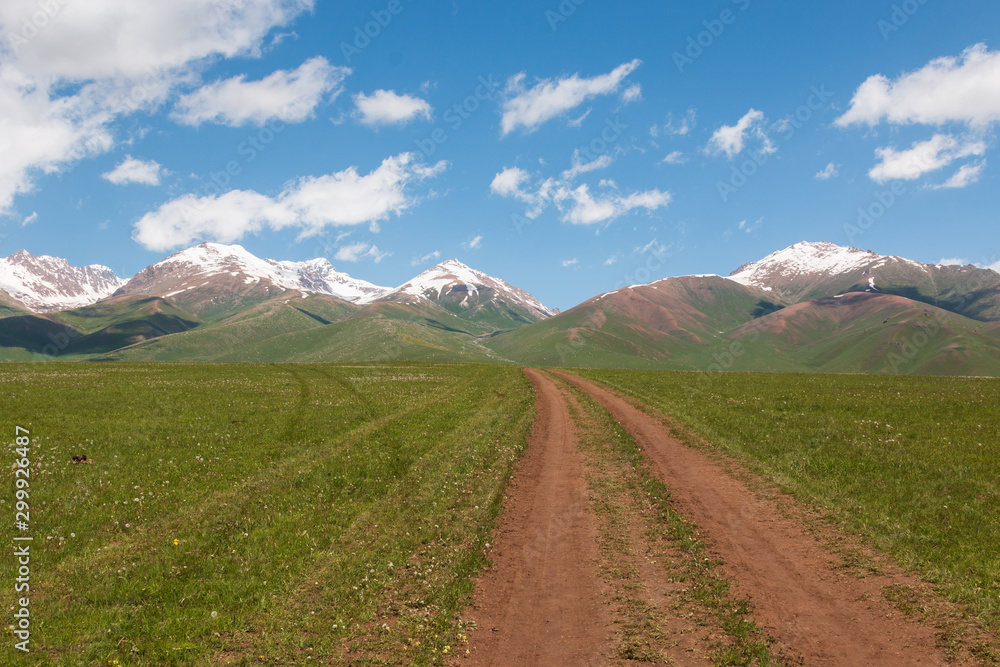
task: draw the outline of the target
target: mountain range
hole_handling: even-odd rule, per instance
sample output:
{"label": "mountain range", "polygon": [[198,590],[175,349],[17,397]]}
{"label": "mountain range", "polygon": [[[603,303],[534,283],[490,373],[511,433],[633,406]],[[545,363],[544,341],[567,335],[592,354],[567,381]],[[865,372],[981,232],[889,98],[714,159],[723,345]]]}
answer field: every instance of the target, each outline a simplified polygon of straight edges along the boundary
{"label": "mountain range", "polygon": [[62,259],[19,252],[0,260],[0,359],[327,362],[411,360],[505,362],[527,365],[754,371],[909,373],[1000,376],[1000,273],[971,266],[932,265],[823,242],[802,242],[735,269],[729,276],[706,275],[673,277],[602,293],[563,313],[548,308],[526,291],[453,260],[442,262],[396,288],[381,287],[338,271],[325,259],[296,262],[260,259],[239,246],[206,243],[181,251],[125,280],[103,266],[74,267]]}

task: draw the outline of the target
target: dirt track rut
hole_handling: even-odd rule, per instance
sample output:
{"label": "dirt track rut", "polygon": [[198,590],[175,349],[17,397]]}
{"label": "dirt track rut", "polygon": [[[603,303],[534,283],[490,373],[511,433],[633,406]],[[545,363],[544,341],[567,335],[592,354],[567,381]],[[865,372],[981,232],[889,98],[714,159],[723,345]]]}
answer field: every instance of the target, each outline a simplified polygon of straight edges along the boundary
{"label": "dirt track rut", "polygon": [[645,451],[659,477],[670,487],[683,515],[699,525],[701,532],[733,577],[740,591],[754,601],[754,619],[763,624],[789,654],[802,654],[806,665],[945,665],[936,647],[933,629],[909,621],[880,601],[881,588],[892,583],[914,583],[901,577],[873,576],[862,579],[833,570],[834,557],[811,535],[729,475],[704,454],[683,445],[669,434],[663,424],[602,387],[568,374],[557,374],[593,397],[627,429]]}
{"label": "dirt track rut", "polygon": [[550,377],[526,370],[537,394],[537,416],[529,447],[508,490],[503,520],[491,557],[495,564],[480,580],[470,618],[477,622],[473,653],[466,665],[603,665],[611,649],[609,640],[611,620],[601,597],[602,586],[594,564],[597,557],[596,529],[588,507],[587,488],[573,423],[563,397]]}

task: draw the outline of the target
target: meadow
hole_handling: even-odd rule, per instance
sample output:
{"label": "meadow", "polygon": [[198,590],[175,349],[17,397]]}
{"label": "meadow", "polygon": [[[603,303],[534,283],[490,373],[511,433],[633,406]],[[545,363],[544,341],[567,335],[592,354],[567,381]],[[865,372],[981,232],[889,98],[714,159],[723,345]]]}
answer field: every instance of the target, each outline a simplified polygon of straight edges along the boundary
{"label": "meadow", "polygon": [[919,574],[995,633],[1000,627],[1000,484],[1000,380],[942,377],[597,371],[574,371],[610,387],[671,418],[676,432],[693,445],[723,451],[824,517]]}
{"label": "meadow", "polygon": [[[460,612],[481,566],[511,467],[523,449],[534,412],[531,385],[513,366],[405,364],[376,365],[10,364],[0,367],[0,394],[9,466],[15,462],[15,426],[31,430],[31,664],[85,665],[172,664],[438,664],[466,648]],[[0,604],[14,607],[15,558],[0,558]],[[14,517],[14,476],[0,494],[0,509]],[[16,639],[9,635],[0,653],[12,664]],[[93,464],[73,464],[73,455],[87,455]]]}

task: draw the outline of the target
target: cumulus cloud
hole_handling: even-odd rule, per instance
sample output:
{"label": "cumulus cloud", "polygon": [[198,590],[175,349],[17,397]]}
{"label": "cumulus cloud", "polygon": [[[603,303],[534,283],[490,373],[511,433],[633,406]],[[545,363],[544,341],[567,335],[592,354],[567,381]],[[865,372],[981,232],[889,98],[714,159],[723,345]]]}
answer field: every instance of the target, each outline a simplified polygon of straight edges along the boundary
{"label": "cumulus cloud", "polygon": [[967,164],[960,167],[958,171],[943,183],[932,187],[932,189],[960,189],[976,183],[979,181],[981,174],[986,165],[986,159],[977,163]]}
{"label": "cumulus cloud", "polygon": [[878,148],[875,153],[880,162],[868,173],[871,179],[880,183],[895,179],[906,180],[914,180],[928,173],[944,168],[956,160],[974,155],[979,156],[985,153],[986,145],[980,141],[959,140],[949,135],[937,134],[927,141],[914,143],[910,149],[899,151],[892,147]]}
{"label": "cumulus cloud", "polygon": [[561,178],[548,178],[532,185],[532,175],[517,167],[506,168],[496,175],[491,185],[491,193],[516,199],[528,205],[525,216],[534,220],[547,206],[554,205],[560,212],[561,220],[573,224],[586,225],[609,222],[637,209],[644,209],[651,212],[668,205],[672,200],[672,194],[657,189],[623,194],[613,180],[601,179],[599,187],[603,190],[595,195],[586,183],[575,187],[572,182],[577,176],[608,166],[611,162],[610,156],[601,156],[584,163],[578,151],[573,158],[573,167],[562,173]]}
{"label": "cumulus cloud", "polygon": [[560,79],[542,79],[530,88],[525,86],[526,74],[522,72],[507,81],[502,104],[502,134],[506,135],[521,127],[528,133],[533,132],[545,123],[574,109],[589,99],[618,92],[624,80],[641,65],[641,60],[634,60],[617,67],[610,73],[589,78],[582,77],[578,74]]}
{"label": "cumulus cloud", "polygon": [[603,193],[595,197],[591,193],[588,186],[584,184],[570,191],[561,191],[557,194],[556,203],[562,213],[562,219],[573,224],[586,225],[612,221],[636,209],[644,209],[651,212],[668,205],[673,197],[668,193],[657,190],[638,192],[623,196],[616,193]]}
{"label": "cumulus cloud", "polygon": [[758,218],[755,222],[751,222],[747,220],[743,220],[738,223],[738,228],[739,230],[749,234],[759,229],[763,222],[763,218]]}
{"label": "cumulus cloud", "polygon": [[642,99],[642,92],[641,85],[637,84],[634,84],[625,89],[625,90],[622,94],[622,101],[628,104]]}
{"label": "cumulus cloud", "polygon": [[432,108],[428,102],[420,98],[406,95],[399,95],[393,91],[377,90],[370,96],[360,93],[354,96],[354,100],[356,107],[356,116],[363,124],[372,125],[381,125],[404,124],[416,119],[430,120],[432,115]]}
{"label": "cumulus cloud", "polygon": [[680,151],[673,151],[666,156],[661,162],[664,164],[681,165],[685,164],[690,160]]}
{"label": "cumulus cloud", "polygon": [[372,258],[375,263],[378,263],[387,256],[391,256],[391,253],[385,253],[380,251],[376,245],[359,242],[347,246],[343,246],[336,251],[334,258],[335,260],[355,263],[364,258]]}
{"label": "cumulus cloud", "polygon": [[880,74],[869,77],[855,92],[848,111],[836,120],[836,124],[843,127],[855,124],[875,125],[884,120],[893,124],[915,124],[938,125],[950,122],[964,123],[972,127],[981,128],[1000,120],[1000,52],[988,50],[985,44],[977,44],[968,48],[958,57],[944,57],[933,60],[919,70],[903,74],[894,80]]}
{"label": "cumulus cloud", "polygon": [[583,157],[578,148],[574,153],[571,168],[563,172],[562,177],[565,180],[572,180],[582,174],[606,168],[610,166],[614,161],[613,157],[607,154],[599,156],[588,162],[583,162]]}
{"label": "cumulus cloud", "polygon": [[753,136],[759,139],[762,145],[761,152],[765,154],[770,154],[777,151],[764,129],[765,117],[762,111],[751,108],[734,126],[723,125],[714,132],[707,145],[706,151],[711,154],[718,154],[725,153],[730,160],[744,150],[748,137]]}
{"label": "cumulus cloud", "polygon": [[6,0],[0,4],[0,34],[5,35],[5,49],[0,70],[0,213],[9,211],[16,196],[33,190],[38,173],[56,173],[68,164],[109,151],[116,145],[113,123],[126,114],[158,108],[179,85],[193,80],[200,65],[215,57],[257,56],[270,31],[312,8],[314,0],[242,0],[238,3],[185,0],[143,4],[140,12],[133,3],[116,0],[58,3],[58,14],[27,40],[24,31],[25,21],[40,11],[37,0]]}
{"label": "cumulus cloud", "polygon": [[561,265],[564,269],[578,264],[578,258],[572,258],[574,259],[562,260]]}
{"label": "cumulus cloud", "polygon": [[245,74],[206,85],[194,92],[180,97],[170,117],[182,124],[196,127],[207,122],[235,127],[249,125],[261,126],[273,119],[291,123],[298,123],[313,117],[315,110],[326,95],[333,100],[342,91],[341,83],[351,72],[350,68],[333,66],[324,57],[318,56],[306,61],[295,70],[279,70],[258,81],[246,81]]}
{"label": "cumulus cloud", "polygon": [[483,236],[478,234],[477,236],[470,240],[471,241],[461,243],[462,247],[467,250],[477,249],[481,247]]}
{"label": "cumulus cloud", "polygon": [[838,176],[839,174],[839,168],[835,163],[831,162],[822,170],[815,175],[816,180],[829,180]]}
{"label": "cumulus cloud", "polygon": [[175,0],[159,3],[144,3],[140,12],[133,3],[117,0],[89,0],[85,2],[61,2],[57,16],[29,40],[19,43],[12,37],[22,31],[22,21],[40,11],[37,0],[5,0],[0,6],[0,23],[16,51],[18,64],[26,71],[49,78],[76,81],[118,78],[141,82],[149,73],[181,69],[211,56],[259,56],[265,38],[273,28],[287,24],[298,15],[313,8],[314,0],[247,0],[206,3],[202,0]]}
{"label": "cumulus cloud", "polygon": [[37,212],[33,212],[33,213],[29,215],[22,220],[20,224],[21,227],[25,227],[29,225],[34,223],[39,217]]}
{"label": "cumulus cloud", "polygon": [[132,238],[149,250],[164,251],[188,245],[198,239],[229,243],[237,242],[245,236],[267,229],[299,228],[301,239],[318,234],[328,227],[368,224],[373,225],[394,215],[400,215],[415,204],[416,198],[407,191],[409,186],[440,174],[448,165],[443,161],[431,166],[418,162],[413,154],[406,153],[385,159],[378,168],[366,175],[360,175],[355,167],[319,177],[305,177],[291,183],[275,198],[252,191],[234,190],[218,196],[200,196],[189,194],[166,203],[135,222]]}
{"label": "cumulus cloud", "polygon": [[158,186],[161,182],[161,177],[165,173],[161,165],[155,161],[145,161],[128,156],[112,170],[102,174],[102,178],[116,185],[124,185],[132,183]]}

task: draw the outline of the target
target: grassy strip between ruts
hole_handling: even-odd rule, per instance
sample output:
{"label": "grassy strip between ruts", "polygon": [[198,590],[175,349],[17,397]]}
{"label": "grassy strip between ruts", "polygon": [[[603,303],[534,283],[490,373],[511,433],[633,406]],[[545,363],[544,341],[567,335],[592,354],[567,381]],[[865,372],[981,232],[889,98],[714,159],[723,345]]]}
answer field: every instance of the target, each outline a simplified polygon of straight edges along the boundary
{"label": "grassy strip between ruts", "polygon": [[[76,665],[437,664],[464,648],[458,614],[472,589],[512,466],[524,447],[534,412],[533,388],[518,368],[477,365],[394,364],[345,366],[309,365],[49,364],[0,367],[0,402],[12,443],[15,424],[31,430],[32,636],[30,664]],[[0,579],[12,583],[14,558],[0,561]],[[0,604],[13,606],[13,586],[3,585]],[[73,454],[87,454],[93,465],[72,465]],[[13,510],[13,481],[0,506]],[[13,637],[8,637],[4,661],[14,661]]]}
{"label": "grassy strip between ruts", "polygon": [[[717,665],[759,665],[782,664],[769,653],[770,638],[750,620],[751,606],[731,592],[729,582],[719,574],[718,561],[709,558],[696,526],[680,517],[673,506],[670,491],[649,469],[645,457],[635,440],[599,405],[577,389],[557,379],[570,396],[570,407],[587,461],[589,487],[600,533],[603,575],[623,623],[618,638],[618,658],[631,661],[688,664],[687,656],[702,656]],[[650,591],[651,583],[663,585],[662,600]]]}
{"label": "grassy strip between ruts", "polygon": [[[669,415],[676,434],[691,445],[725,452],[831,521],[930,581],[951,601],[959,604],[958,620],[987,628],[994,635],[1000,627],[1000,478],[1000,415],[1000,380],[970,378],[594,371],[573,371],[629,396],[653,414]],[[995,641],[981,641],[971,632],[966,649],[984,664],[996,663]],[[941,647],[951,653],[957,638],[954,622],[939,618]],[[883,596],[900,606],[898,591],[885,591]]]}

